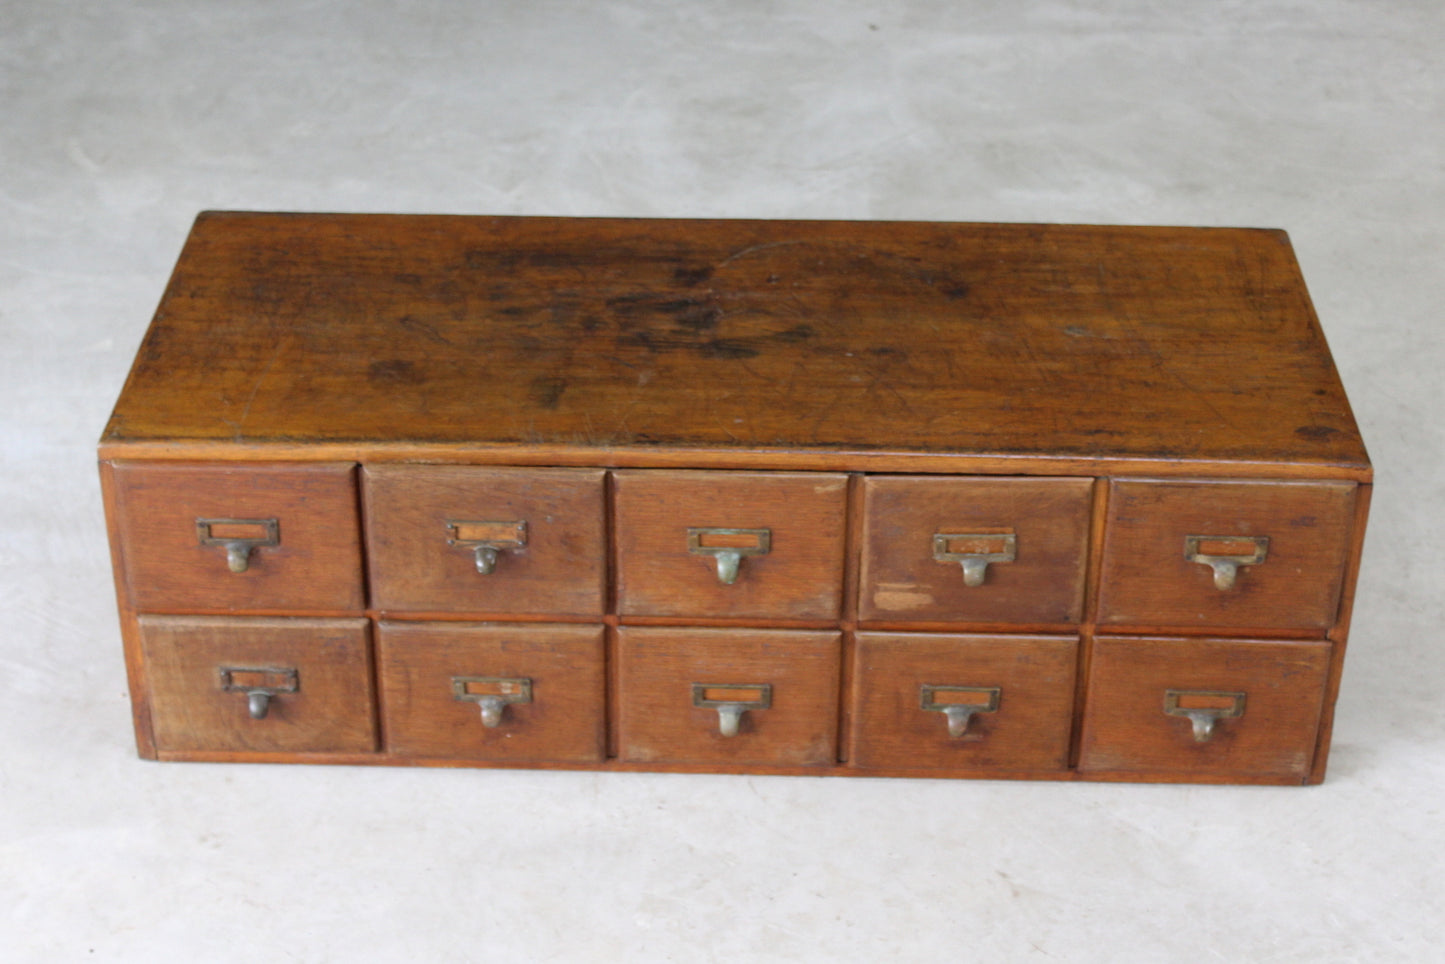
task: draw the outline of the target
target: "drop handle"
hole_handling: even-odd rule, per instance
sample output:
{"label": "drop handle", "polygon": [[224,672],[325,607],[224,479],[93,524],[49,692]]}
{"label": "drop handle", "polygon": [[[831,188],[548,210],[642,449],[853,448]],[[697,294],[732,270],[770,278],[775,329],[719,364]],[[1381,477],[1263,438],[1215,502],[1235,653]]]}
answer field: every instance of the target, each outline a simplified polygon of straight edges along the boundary
{"label": "drop handle", "polygon": [[716,684],[692,683],[691,687],[692,693],[692,706],[713,709],[718,713],[718,732],[722,737],[731,738],[737,736],[744,712],[763,710],[771,708],[772,684]]}
{"label": "drop handle", "polygon": [[705,527],[687,529],[688,550],[690,554],[714,557],[719,584],[734,585],[739,577],[741,562],[744,557],[768,555],[771,548],[771,529],[750,529]]}
{"label": "drop handle", "polygon": [[974,533],[943,532],[932,534],[933,559],[941,563],[956,562],[961,566],[964,585],[971,588],[979,587],[985,584],[989,565],[1015,562],[1017,553],[1017,537],[1013,531],[991,533]]}
{"label": "drop handle", "polygon": [[478,700],[481,719],[484,726],[488,728],[497,728],[501,723],[505,702],[500,696],[487,696]]}
{"label": "drop handle", "polygon": [[275,518],[257,519],[225,518],[197,518],[195,521],[199,546],[219,547],[225,550],[228,570],[236,575],[249,571],[253,549],[272,547],[280,545],[279,520]]}
{"label": "drop handle", "polygon": [[1269,536],[1244,537],[1228,536],[1186,535],[1184,543],[1184,556],[1187,561],[1209,566],[1212,570],[1214,587],[1220,591],[1232,591],[1236,586],[1240,567],[1260,565],[1266,561],[1269,548]]}
{"label": "drop handle", "polygon": [[920,707],[923,711],[942,713],[946,719],[949,737],[953,739],[961,739],[968,735],[972,721],[977,714],[997,712],[1001,697],[1001,687],[973,687],[924,684],[920,688]]}
{"label": "drop handle", "polygon": [[479,575],[491,575],[495,570],[502,551],[516,552],[526,548],[528,539],[528,529],[526,520],[492,521],[476,521],[448,520],[445,524],[447,535],[447,546],[472,551],[475,569]]}
{"label": "drop handle", "polygon": [[499,552],[495,547],[483,545],[477,545],[474,550],[475,568],[480,575],[489,575],[494,571]]}
{"label": "drop handle", "polygon": [[1242,717],[1245,711],[1246,693],[1236,692],[1166,690],[1164,700],[1164,713],[1169,716],[1188,718],[1191,724],[1193,740],[1197,743],[1209,742],[1215,735],[1217,721]]}
{"label": "drop handle", "polygon": [[475,702],[478,706],[482,725],[489,729],[500,727],[504,720],[505,708],[510,705],[529,704],[533,701],[533,684],[531,678],[519,678],[476,676],[457,676],[450,679],[454,699],[463,702]]}

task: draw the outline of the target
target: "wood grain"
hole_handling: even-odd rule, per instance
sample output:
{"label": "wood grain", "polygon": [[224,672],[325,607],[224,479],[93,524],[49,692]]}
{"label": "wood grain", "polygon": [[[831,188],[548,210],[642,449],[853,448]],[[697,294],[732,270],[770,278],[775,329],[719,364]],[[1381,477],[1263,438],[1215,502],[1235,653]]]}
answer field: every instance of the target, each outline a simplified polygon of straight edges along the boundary
{"label": "wood grain", "polygon": [[209,213],[199,216],[105,434],[105,441],[223,441],[236,445],[363,441],[487,445],[796,450],[1280,462],[1364,468],[1368,460],[1284,233],[1264,230],[865,222],[723,221]]}

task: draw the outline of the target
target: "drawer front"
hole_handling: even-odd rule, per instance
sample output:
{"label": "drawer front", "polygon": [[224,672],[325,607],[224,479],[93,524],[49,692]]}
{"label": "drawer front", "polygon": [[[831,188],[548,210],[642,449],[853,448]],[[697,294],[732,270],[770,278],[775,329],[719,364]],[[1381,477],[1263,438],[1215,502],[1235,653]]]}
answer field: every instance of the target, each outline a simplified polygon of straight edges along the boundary
{"label": "drawer front", "polygon": [[123,462],[115,464],[117,527],[123,550],[128,591],[136,609],[279,610],[360,610],[364,603],[354,465],[348,464],[265,464],[187,465]]}
{"label": "drawer front", "polygon": [[858,633],[851,711],[850,762],[859,767],[914,767],[965,772],[1065,769],[1068,761],[1078,641],[1076,637],[952,635]]}
{"label": "drawer front", "polygon": [[1099,623],[1113,626],[1324,630],[1335,622],[1349,543],[1356,487],[1351,483],[1284,483],[1115,481],[1111,486],[1100,595]]}
{"label": "drawer front", "polygon": [[368,621],[359,619],[249,618],[176,616],[141,616],[138,622],[148,676],[157,749],[165,751],[368,752],[376,749]]}
{"label": "drawer front", "polygon": [[840,634],[828,632],[647,628],[625,627],[619,630],[618,665],[618,733],[620,758],[627,761],[706,764],[824,766],[836,763]]}
{"label": "drawer front", "polygon": [[618,607],[626,615],[837,619],[840,611],[846,518],[846,476],[826,474],[660,471],[624,471],[616,473],[615,535],[618,557]]}
{"label": "drawer front", "polygon": [[1309,774],[1315,748],[1331,649],[1328,642],[1099,637],[1094,643],[1088,682],[1079,767],[1081,771],[1168,776],[1185,774],[1221,779],[1248,777],[1296,782]]}
{"label": "drawer front", "polygon": [[379,663],[387,750],[401,756],[530,764],[553,762],[595,763],[603,759],[605,738],[603,631],[601,627],[531,624],[526,625],[382,622],[378,631]]}
{"label": "drawer front", "polygon": [[1081,618],[1092,488],[1091,479],[1030,479],[871,477],[864,482],[864,521],[859,607],[861,620],[900,619],[987,623],[1075,623]]}
{"label": "drawer front", "polygon": [[604,513],[604,472],[596,470],[386,465],[363,468],[368,558],[371,571],[373,603],[378,609],[396,611],[598,615],[605,607],[606,551]]}

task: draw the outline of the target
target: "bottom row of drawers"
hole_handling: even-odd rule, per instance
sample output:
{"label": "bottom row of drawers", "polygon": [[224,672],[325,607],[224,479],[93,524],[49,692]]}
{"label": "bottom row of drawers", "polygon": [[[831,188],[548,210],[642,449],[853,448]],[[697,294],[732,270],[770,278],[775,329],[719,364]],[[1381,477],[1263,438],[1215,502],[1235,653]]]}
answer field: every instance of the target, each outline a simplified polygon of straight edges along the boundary
{"label": "bottom row of drawers", "polygon": [[[386,753],[398,758],[529,765],[600,765],[612,755],[625,764],[735,767],[839,767],[860,771],[924,771],[947,775],[1036,774],[1068,770],[1080,645],[1078,637],[858,632],[853,641],[847,693],[842,696],[844,640],[838,632],[641,627],[620,627],[610,662],[603,626],[382,622],[375,628],[375,674],[369,620],[141,616],[140,629],[158,750],[179,752]],[[1185,776],[1301,781],[1311,767],[1329,663],[1330,643],[1114,636],[1092,640],[1077,769],[1099,776]],[[610,664],[615,699],[608,701]]]}

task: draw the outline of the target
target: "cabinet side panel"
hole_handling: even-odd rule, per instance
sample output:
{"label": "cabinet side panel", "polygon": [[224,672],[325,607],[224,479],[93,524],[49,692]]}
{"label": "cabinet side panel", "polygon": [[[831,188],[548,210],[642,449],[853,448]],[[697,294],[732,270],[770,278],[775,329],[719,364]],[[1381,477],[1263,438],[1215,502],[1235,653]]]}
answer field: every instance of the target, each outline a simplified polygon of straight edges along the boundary
{"label": "cabinet side panel", "polygon": [[1331,743],[1335,708],[1340,687],[1362,556],[1373,486],[1369,483],[1358,485],[1349,554],[1346,561],[1338,616],[1334,627],[1328,635],[1334,643],[1334,652],[1327,680],[1317,747],[1312,768],[1306,783],[1317,784],[1324,780]]}
{"label": "cabinet side panel", "polygon": [[137,622],[128,597],[124,547],[120,538],[115,500],[114,463],[102,460],[98,465],[116,595],[137,749],[141,758],[156,759],[156,751],[144,661]]}

